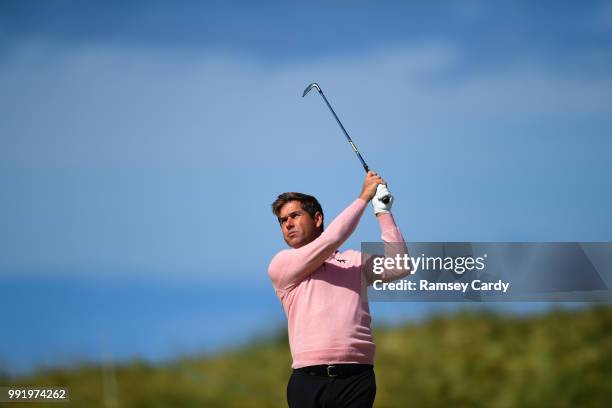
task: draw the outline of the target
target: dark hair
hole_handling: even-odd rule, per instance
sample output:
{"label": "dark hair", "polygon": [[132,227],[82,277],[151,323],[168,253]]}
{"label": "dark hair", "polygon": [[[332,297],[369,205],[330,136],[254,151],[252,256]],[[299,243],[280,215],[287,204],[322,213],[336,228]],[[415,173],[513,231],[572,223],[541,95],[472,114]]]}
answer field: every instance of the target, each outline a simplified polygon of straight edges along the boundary
{"label": "dark hair", "polygon": [[[295,192],[286,192],[279,195],[276,200],[272,204],[272,211],[278,219],[281,208],[290,201],[299,201],[303,210],[305,211],[314,219],[316,212],[320,212],[323,219],[323,211],[321,206],[317,199],[313,196],[306,194]],[[323,232],[323,222],[319,230]]]}

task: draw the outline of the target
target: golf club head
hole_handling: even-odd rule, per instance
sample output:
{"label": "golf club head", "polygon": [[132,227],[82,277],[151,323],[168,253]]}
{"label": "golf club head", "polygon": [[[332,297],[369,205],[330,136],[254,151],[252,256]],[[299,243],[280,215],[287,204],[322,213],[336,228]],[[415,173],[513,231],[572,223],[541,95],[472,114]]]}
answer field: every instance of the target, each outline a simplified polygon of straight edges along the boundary
{"label": "golf club head", "polygon": [[303,97],[307,95],[313,88],[317,89],[318,92],[321,92],[321,89],[317,83],[312,83],[307,86],[303,93]]}

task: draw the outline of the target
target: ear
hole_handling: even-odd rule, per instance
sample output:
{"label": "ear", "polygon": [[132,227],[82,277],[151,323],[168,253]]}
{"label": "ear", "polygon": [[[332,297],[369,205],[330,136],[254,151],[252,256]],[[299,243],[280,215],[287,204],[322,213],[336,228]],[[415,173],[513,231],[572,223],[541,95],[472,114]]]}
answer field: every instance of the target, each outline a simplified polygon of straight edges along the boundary
{"label": "ear", "polygon": [[317,229],[320,229],[323,223],[323,215],[319,212],[317,211],[314,216],[315,226],[316,224]]}

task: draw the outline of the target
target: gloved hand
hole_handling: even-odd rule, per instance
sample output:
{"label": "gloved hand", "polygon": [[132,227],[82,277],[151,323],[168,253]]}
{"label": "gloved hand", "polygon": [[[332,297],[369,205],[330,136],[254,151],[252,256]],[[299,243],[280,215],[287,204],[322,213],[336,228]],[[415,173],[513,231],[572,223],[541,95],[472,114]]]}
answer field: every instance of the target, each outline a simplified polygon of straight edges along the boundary
{"label": "gloved hand", "polygon": [[[384,213],[389,213],[391,209],[393,202],[393,197],[384,184],[378,184],[375,196],[371,201],[375,214]],[[380,200],[386,196],[390,197],[387,205]]]}

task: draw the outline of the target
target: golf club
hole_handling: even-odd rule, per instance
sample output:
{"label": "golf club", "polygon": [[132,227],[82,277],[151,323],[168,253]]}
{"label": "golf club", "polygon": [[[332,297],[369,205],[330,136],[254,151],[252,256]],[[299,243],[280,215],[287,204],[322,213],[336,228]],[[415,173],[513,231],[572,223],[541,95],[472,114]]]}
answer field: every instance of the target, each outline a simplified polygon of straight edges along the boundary
{"label": "golf club", "polygon": [[[313,88],[317,90],[322,97],[329,109],[332,113],[337,122],[347,139],[353,150],[356,154],[362,165],[367,174],[369,168],[365,161],[358,150],[356,146],[345,129],[335,112],[328,101],[319,85],[316,83],[310,83],[306,88],[303,93],[303,97],[307,95]],[[390,197],[387,195],[379,199],[385,204],[389,203]]]}

